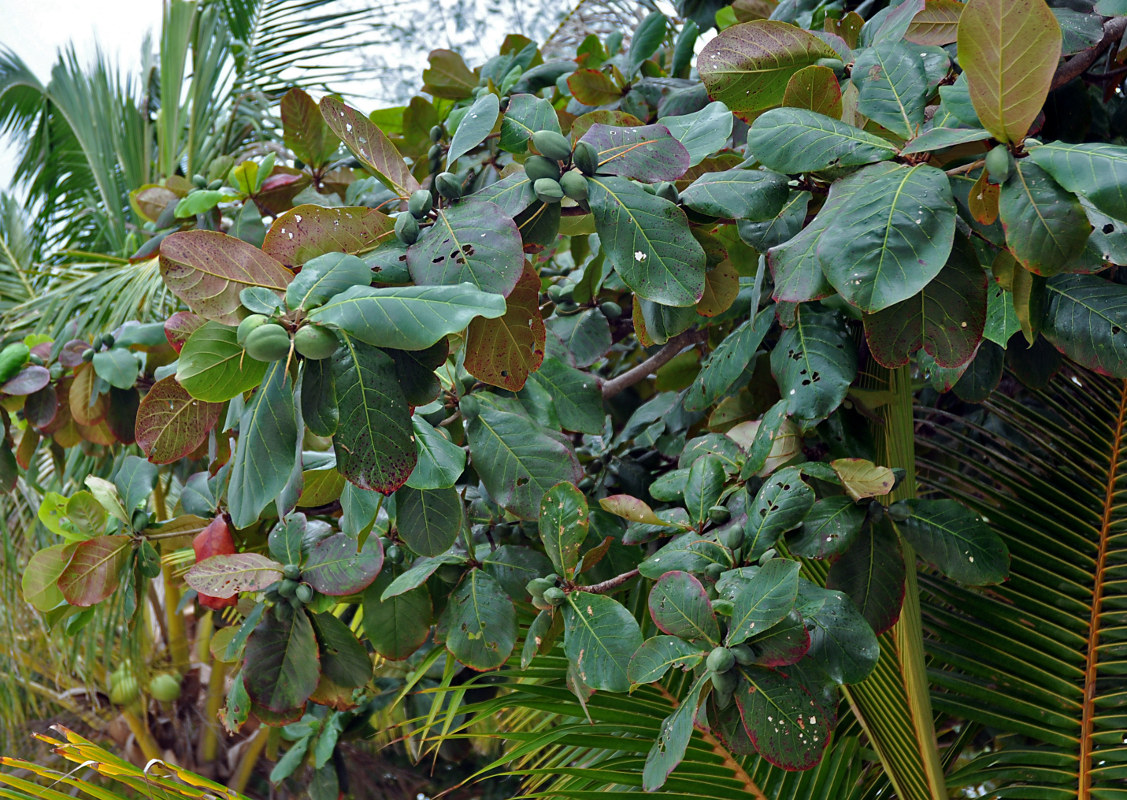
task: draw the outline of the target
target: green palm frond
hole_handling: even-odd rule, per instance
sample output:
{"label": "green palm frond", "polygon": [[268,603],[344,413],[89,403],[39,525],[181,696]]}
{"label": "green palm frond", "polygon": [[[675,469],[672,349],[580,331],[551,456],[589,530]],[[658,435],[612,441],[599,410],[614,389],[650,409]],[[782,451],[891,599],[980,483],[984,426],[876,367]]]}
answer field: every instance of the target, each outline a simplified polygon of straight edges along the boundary
{"label": "green palm frond", "polygon": [[[432,717],[423,732],[427,752],[449,739],[489,736],[504,741],[504,753],[481,770],[474,779],[505,776],[519,777],[522,787],[520,798],[560,797],[592,800],[634,796],[642,791],[643,764],[661,726],[688,688],[693,676],[675,670],[663,683],[643,686],[626,695],[597,692],[584,702],[585,717],[576,717],[576,699],[567,684],[567,660],[559,649],[537,658],[529,668],[520,671],[515,663],[498,674],[474,677],[470,682],[434,691],[445,711]],[[684,758],[661,789],[646,795],[657,798],[792,800],[845,800],[862,797],[866,787],[861,780],[866,761],[862,758],[855,724],[844,722],[820,765],[806,772],[790,772],[774,766],[758,756],[734,754],[718,735],[696,728]],[[461,706],[457,696],[486,686],[495,687],[495,699]]]}
{"label": "green palm frond", "polygon": [[1127,383],[1086,372],[1070,372],[1055,378],[1045,390],[1009,396],[997,391],[979,415],[957,415],[933,408],[922,411],[921,475],[927,487],[957,498],[984,515],[1006,542],[1012,557],[1010,578],[1005,584],[978,592],[932,576],[920,575],[924,622],[928,634],[935,707],[940,711],[980,723],[995,736],[993,747],[951,776],[951,785],[984,785],[992,798],[1127,798],[1127,536],[1123,510],[1127,497]]}

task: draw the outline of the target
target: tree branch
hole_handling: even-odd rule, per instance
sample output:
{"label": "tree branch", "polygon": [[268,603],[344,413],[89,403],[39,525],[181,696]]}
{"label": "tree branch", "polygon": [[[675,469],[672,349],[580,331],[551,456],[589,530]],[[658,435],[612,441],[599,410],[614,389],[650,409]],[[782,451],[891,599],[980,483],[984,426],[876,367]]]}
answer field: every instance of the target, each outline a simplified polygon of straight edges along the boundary
{"label": "tree branch", "polygon": [[589,593],[600,594],[608,592],[620,586],[639,574],[639,570],[636,568],[628,572],[616,576],[599,583],[588,586],[583,586],[577,587],[577,590]]}
{"label": "tree branch", "polygon": [[602,393],[604,400],[615,396],[631,386],[641,381],[667,363],[688,346],[692,346],[705,340],[708,334],[700,330],[690,330],[670,339],[659,351],[636,366],[603,384]]}
{"label": "tree branch", "polygon": [[1099,57],[1111,47],[1113,43],[1119,41],[1127,30],[1127,17],[1116,17],[1106,21],[1103,26],[1103,35],[1098,43],[1089,48],[1074,55],[1058,67],[1052,79],[1051,89],[1056,89],[1079,77],[1096,62]]}

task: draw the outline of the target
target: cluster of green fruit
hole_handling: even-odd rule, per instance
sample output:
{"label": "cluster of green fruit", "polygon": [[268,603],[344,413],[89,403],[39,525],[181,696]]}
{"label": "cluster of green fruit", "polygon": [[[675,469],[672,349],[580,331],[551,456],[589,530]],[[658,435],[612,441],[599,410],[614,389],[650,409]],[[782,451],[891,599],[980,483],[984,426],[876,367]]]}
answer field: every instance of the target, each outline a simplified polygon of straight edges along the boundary
{"label": "cluster of green fruit", "polygon": [[[588,190],[586,175],[593,175],[598,167],[598,153],[591,143],[579,141],[573,149],[568,139],[559,133],[549,130],[541,130],[532,134],[531,141],[533,146],[541,155],[531,155],[524,163],[525,172],[538,199],[545,203],[560,203],[565,196],[577,202],[586,201]],[[577,168],[562,171],[561,164],[565,167],[570,164]]]}
{"label": "cluster of green fruit", "polygon": [[548,610],[562,605],[566,597],[566,593],[558,584],[560,579],[558,575],[554,573],[547,576],[533,579],[526,584],[526,589],[531,596],[533,605],[540,610]]}
{"label": "cluster of green fruit", "polygon": [[309,584],[301,582],[301,566],[296,564],[286,564],[283,568],[283,578],[279,583],[277,589],[279,595],[289,600],[294,607],[308,605],[314,599],[314,591]]}
{"label": "cluster of green fruit", "polygon": [[727,707],[738,684],[738,671],[734,668],[738,665],[745,666],[755,663],[755,653],[749,645],[736,645],[731,647],[717,646],[708,655],[705,662],[707,670],[711,673],[711,681],[716,692],[716,698],[720,708]]}
{"label": "cluster of green fruit", "polygon": [[194,187],[189,193],[199,190],[203,190],[214,191],[220,189],[224,183],[224,179],[220,177],[210,181],[201,174],[195,174],[192,178],[192,182]]}
{"label": "cluster of green fruit", "polygon": [[284,325],[262,314],[251,314],[241,321],[237,329],[237,341],[251,358],[265,362],[275,361],[288,357],[292,349],[305,358],[313,360],[322,360],[332,355],[340,344],[331,330],[316,325],[304,324],[297,328],[292,337]]}
{"label": "cluster of green fruit", "polygon": [[[420,189],[411,194],[408,200],[408,212],[402,212],[397,216],[395,224],[395,236],[405,245],[415,244],[421,231],[420,221],[426,219],[433,207],[433,198],[431,192],[424,189]],[[445,175],[450,175],[450,173],[441,173],[438,177]]]}
{"label": "cluster of green fruit", "polygon": [[[109,677],[109,698],[113,704],[121,706],[130,706],[140,699],[141,691],[135,672],[130,661],[126,659]],[[161,702],[173,702],[181,696],[181,678],[174,673],[159,673],[150,680],[148,688],[150,696]]]}

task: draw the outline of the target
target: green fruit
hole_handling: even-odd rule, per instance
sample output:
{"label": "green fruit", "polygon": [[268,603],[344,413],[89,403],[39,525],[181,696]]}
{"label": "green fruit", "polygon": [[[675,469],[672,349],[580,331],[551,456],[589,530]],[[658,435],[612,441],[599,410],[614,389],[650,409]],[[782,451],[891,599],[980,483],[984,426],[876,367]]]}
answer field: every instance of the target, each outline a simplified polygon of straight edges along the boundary
{"label": "green fruit", "polygon": [[566,597],[565,593],[562,589],[553,586],[545,590],[543,594],[544,601],[553,607],[558,607],[563,603]]}
{"label": "green fruit", "polygon": [[707,577],[713,580],[717,580],[722,575],[725,570],[724,564],[712,563],[707,566],[704,571]]}
{"label": "green fruit", "polygon": [[542,597],[533,596],[532,601],[533,606],[539,610],[544,611],[551,610],[553,607],[546,602]]}
{"label": "green fruit", "polygon": [[387,559],[391,564],[396,565],[402,563],[404,556],[403,550],[400,546],[393,544],[387,548],[385,554]]}
{"label": "green fruit", "polygon": [[161,702],[172,702],[178,699],[181,694],[181,682],[174,675],[163,673],[152,678],[149,685],[149,694],[155,699]]}
{"label": "green fruit", "polygon": [[587,179],[579,171],[571,170],[564,174],[560,179],[560,185],[565,195],[573,200],[580,202],[586,200],[588,193]]}
{"label": "green fruit", "polygon": [[213,191],[217,190],[221,188],[223,184],[223,179],[216,179],[207,184],[207,189]]}
{"label": "green fruit", "polygon": [[529,180],[533,182],[543,178],[549,178],[556,182],[560,177],[560,169],[557,162],[541,156],[531,156],[525,161],[524,166],[525,172]]}
{"label": "green fruit", "polygon": [[295,597],[301,604],[309,604],[313,599],[314,593],[312,587],[307,584],[302,583],[297,586],[295,590]]}
{"label": "green fruit", "polygon": [[824,58],[816,60],[815,65],[828,68],[832,70],[836,73],[841,73],[844,69],[844,64],[840,59],[834,58]]}
{"label": "green fruit", "polygon": [[616,319],[622,315],[623,310],[618,303],[611,301],[607,301],[600,304],[599,309],[607,319]]}
{"label": "green fruit", "polygon": [[537,578],[528,582],[526,588],[530,595],[534,597],[542,597],[548,589],[555,588],[555,581],[549,580],[545,578]]}
{"label": "green fruit", "polygon": [[438,142],[442,138],[443,132],[442,126],[438,125],[433,125],[429,131],[429,137],[430,141],[434,142]]}
{"label": "green fruit", "polygon": [[56,362],[49,367],[49,376],[52,381],[58,381],[64,375],[64,367],[60,364]]}
{"label": "green fruit", "polygon": [[719,599],[712,601],[712,607],[714,612],[720,615],[727,616],[731,616],[731,614],[734,609],[734,604],[732,601],[723,599]]}
{"label": "green fruit", "polygon": [[236,334],[238,345],[245,347],[246,341],[249,334],[256,329],[269,322],[269,318],[261,314],[251,314],[245,318],[239,323]]}
{"label": "green fruit", "polygon": [[730,550],[736,550],[743,544],[745,536],[743,528],[737,525],[721,532],[718,537],[720,542]]}
{"label": "green fruit", "polygon": [[33,352],[28,358],[28,363],[38,366],[43,366],[45,362],[44,362],[43,358]]}
{"label": "green fruit", "polygon": [[245,348],[249,356],[259,361],[267,362],[276,361],[289,356],[291,341],[288,333],[284,327],[275,323],[267,323],[251,331],[246,338]]}
{"label": "green fruit", "polygon": [[294,597],[297,589],[299,585],[297,581],[289,578],[284,578],[278,586],[278,593],[283,597]]}
{"label": "green fruit", "polygon": [[206,188],[208,182],[206,178],[201,174],[196,174],[192,176],[192,181],[195,187],[202,189]]}
{"label": "green fruit", "polygon": [[721,646],[716,646],[709,654],[706,660],[706,668],[714,672],[725,672],[731,669],[735,663],[735,656],[728,648]]}
{"label": "green fruit", "polygon": [[433,206],[433,200],[430,192],[423,189],[413,192],[408,201],[408,208],[409,212],[414,218],[419,219],[424,218]]}
{"label": "green fruit", "polygon": [[730,695],[735,689],[738,684],[738,674],[732,671],[714,671],[711,676],[711,680],[715,688],[723,694]]}
{"label": "green fruit", "polygon": [[738,664],[744,666],[754,663],[755,659],[755,654],[751,647],[747,645],[736,645],[729,649]]}
{"label": "green fruit", "polygon": [[441,161],[442,156],[444,151],[442,145],[435,143],[428,150],[428,159]]}
{"label": "green fruit", "polygon": [[581,141],[576,144],[572,155],[573,163],[586,175],[594,175],[597,171],[599,164],[599,156],[598,152],[594,146],[588,142]]}
{"label": "green fruit", "polygon": [[94,348],[88,348],[83,352],[81,357],[83,361],[87,363],[91,362],[96,352]]}
{"label": "green fruit", "polygon": [[532,134],[531,139],[533,145],[539,153],[548,158],[558,161],[566,160],[571,157],[571,145],[568,139],[559,133],[549,130],[541,130]]}
{"label": "green fruit", "polygon": [[462,182],[455,174],[448,172],[443,172],[434,177],[434,184],[440,194],[444,197],[450,200],[458,200],[462,195]]}
{"label": "green fruit", "polygon": [[27,345],[21,342],[17,342],[9,345],[0,352],[0,383],[4,383],[16,374],[23,366],[30,356],[30,350]]}
{"label": "green fruit", "polygon": [[404,245],[412,245],[417,241],[420,230],[417,219],[409,213],[400,213],[396,219],[394,231],[396,236]]}
{"label": "green fruit", "polygon": [[141,531],[148,527],[151,522],[151,518],[149,514],[142,509],[137,509],[132,513],[131,520],[132,527],[136,531]]}
{"label": "green fruit", "polygon": [[721,505],[711,506],[708,512],[710,521],[717,525],[727,523],[731,517],[731,512],[724,506]]}
{"label": "green fruit", "polygon": [[655,185],[655,195],[675,204],[680,202],[679,192],[674,184],[670,182],[662,182]]}
{"label": "green fruit", "polygon": [[296,581],[300,578],[301,572],[301,567],[297,564],[288,564],[283,567],[283,573],[285,578],[292,581]]}
{"label": "green fruit", "polygon": [[987,172],[987,182],[998,186],[1007,180],[1014,165],[1013,155],[1005,145],[999,144],[989,151],[985,159],[985,164]]}
{"label": "green fruit", "polygon": [[112,686],[109,695],[111,702],[117,705],[128,705],[136,701],[140,696],[140,688],[134,675],[130,673],[124,673]]}
{"label": "green fruit", "polygon": [[564,194],[560,184],[557,180],[550,178],[541,178],[534,181],[533,186],[534,191],[539,199],[545,203],[559,203],[563,198]]}
{"label": "green fruit", "polygon": [[323,327],[307,324],[297,330],[294,336],[294,347],[299,354],[308,359],[319,360],[327,358],[335,352],[339,345],[339,341],[333,332]]}

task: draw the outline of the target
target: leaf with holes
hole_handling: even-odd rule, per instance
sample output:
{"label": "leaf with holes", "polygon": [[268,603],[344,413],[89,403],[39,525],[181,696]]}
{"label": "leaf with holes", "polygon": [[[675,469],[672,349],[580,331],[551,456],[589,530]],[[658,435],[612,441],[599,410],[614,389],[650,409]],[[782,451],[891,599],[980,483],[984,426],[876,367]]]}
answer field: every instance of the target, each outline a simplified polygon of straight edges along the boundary
{"label": "leaf with holes", "polygon": [[563,608],[565,653],[585,684],[593,689],[620,692],[629,691],[630,685],[627,670],[631,659],[642,643],[641,631],[635,618],[619,603],[607,596],[577,591],[568,594]]}
{"label": "leaf with holes", "polygon": [[814,491],[802,480],[800,471],[795,467],[779,470],[760,486],[749,506],[745,529],[744,560],[754,561],[775,545],[781,535],[798,527],[804,520],[814,503]]}
{"label": "leaf with holes", "polygon": [[618,127],[596,123],[590,126],[579,141],[589,144],[598,152],[598,174],[603,175],[612,175],[651,182],[676,180],[688,169],[691,159],[687,150],[662,123],[638,127]]}
{"label": "leaf with holes", "polygon": [[752,666],[737,668],[741,680],[734,696],[746,731],[756,749],[768,762],[788,770],[809,769],[818,763],[827,744],[834,724],[834,710],[826,705],[820,697],[808,691],[796,677],[779,671]]}
{"label": "leaf with holes", "polygon": [[771,369],[787,407],[788,415],[804,420],[824,420],[843,400],[857,372],[855,349],[841,317],[835,312],[814,312],[801,306],[794,325],[784,330],[771,354]]}
{"label": "leaf with holes", "polygon": [[465,367],[475,377],[489,384],[513,391],[520,391],[530,374],[538,369],[543,361],[546,339],[546,330],[539,306],[540,278],[530,265],[526,264],[521,278],[506,300],[506,310],[503,316],[495,318],[478,317],[470,322],[466,335]]}
{"label": "leaf with holes", "polygon": [[363,207],[330,208],[303,203],[276,217],[267,233],[262,246],[262,250],[287,266],[300,266],[317,257],[330,253],[360,254],[368,252],[391,240],[394,233],[394,220],[377,210]]}
{"label": "leaf with holes", "polygon": [[246,691],[254,703],[276,713],[287,715],[303,707],[316,688],[320,675],[319,649],[312,625],[305,609],[295,609],[287,602],[272,607],[247,640],[242,676]]}
{"label": "leaf with holes", "polygon": [[723,102],[734,112],[748,112],[780,105],[788,82],[795,72],[824,58],[834,58],[838,56],[830,46],[810,33],[787,23],[768,20],[759,20],[728,27],[704,46],[697,59],[700,76],[711,98]]}
{"label": "leaf with holes", "polygon": [[174,377],[170,376],[155,383],[139,404],[136,423],[136,439],[138,445],[150,461],[157,464],[167,464],[180,460],[198,448],[218,421],[223,405],[204,402],[194,398],[177,383]]}
{"label": "leaf with holes", "polygon": [[684,212],[671,202],[647,193],[634,183],[618,177],[593,177],[588,180],[589,203],[602,244],[620,278],[642,298],[665,305],[677,307],[695,306],[704,292],[706,259],[703,249],[692,235]]}
{"label": "leaf with holes", "polygon": [[757,635],[765,632],[783,620],[793,610],[798,591],[799,562],[781,558],[775,558],[770,560],[753,575],[741,588],[735,597],[726,640],[728,646],[740,644]]}
{"label": "leaf with holes", "polygon": [[965,75],[971,101],[982,125],[999,141],[1021,143],[1043,106],[1061,55],[1062,41],[1060,25],[1044,0],[969,0],[960,15],[957,31],[959,62]]}
{"label": "leaf with holes", "polygon": [[525,263],[521,236],[515,222],[495,204],[471,198],[447,208],[437,210],[435,222],[423,231],[417,242],[407,249],[408,265],[413,280],[420,285],[445,285],[471,283],[481,291],[508,296],[522,276]]}
{"label": "leaf with holes", "polygon": [[583,494],[572,483],[559,483],[548,490],[544,495],[540,505],[539,534],[547,555],[560,575],[570,578],[579,562],[579,549],[587,537],[589,527],[587,502]]}
{"label": "leaf with holes", "polygon": [[279,261],[255,247],[231,236],[214,231],[195,230],[173,233],[162,240],[160,247],[160,272],[166,286],[199,316],[228,325],[239,324],[240,292],[247,287],[262,287],[279,293],[285,290],[293,274]]}
{"label": "leaf with holes", "polygon": [[197,399],[213,403],[221,403],[259,386],[266,372],[266,364],[251,358],[237,342],[235,329],[215,322],[208,322],[192,333],[182,349],[177,367],[176,380],[187,392]]}
{"label": "leaf with holes", "polygon": [[464,513],[460,497],[453,488],[426,490],[415,490],[406,485],[396,492],[396,525],[403,540],[415,553],[424,556],[437,556],[447,551],[454,543],[464,524]]}
{"label": "leaf with holes", "polygon": [[1048,276],[1068,269],[1070,264],[1083,250],[1092,227],[1078,198],[1061,187],[1050,175],[1029,159],[1019,159],[1013,174],[1002,186],[998,202],[998,215],[1006,235],[1006,243],[1017,260],[1027,269],[1036,274]]}
{"label": "leaf with holes", "polygon": [[830,220],[818,242],[817,255],[827,279],[848,302],[869,314],[914,296],[937,275],[947,261],[953,244],[955,225],[955,207],[948,178],[942,170],[926,165],[889,167],[875,164],[851,176],[864,188],[853,196],[853,201]]}
{"label": "leaf with holes", "polygon": [[748,134],[748,148],[758,161],[768,168],[789,174],[822,170],[834,166],[855,166],[890,159],[897,153],[895,147],[877,136],[822,114],[798,108],[780,108],[767,111],[753,122]]}
{"label": "leaf with holes", "polygon": [[978,515],[953,500],[906,500],[912,515],[898,526],[901,533],[923,559],[932,564],[949,577],[962,583],[980,585],[1000,583],[1007,577],[1009,570],[1009,554],[1004,542]]}
{"label": "leaf with holes", "polygon": [[664,720],[660,726],[658,738],[647,755],[643,771],[643,787],[645,791],[652,792],[662,787],[670,774],[682,762],[693,732],[697,709],[701,692],[705,686],[709,676],[703,673],[695,682],[685,696],[681,699],[677,709]]}
{"label": "leaf with holes", "polygon": [[202,594],[225,599],[246,591],[262,591],[272,584],[282,579],[282,565],[270,558],[257,553],[237,553],[228,555],[217,555],[198,562],[183,577],[189,586]]}
{"label": "leaf with holes", "polygon": [[361,592],[373,582],[383,566],[384,558],[383,549],[377,537],[369,537],[359,549],[357,539],[341,532],[322,539],[310,548],[302,567],[302,579],[323,594],[334,596],[344,596]]}
{"label": "leaf with holes", "polygon": [[420,187],[411,173],[399,152],[383,132],[364,115],[333,97],[327,96],[320,101],[320,110],[325,121],[337,136],[357,155],[360,160],[389,183],[399,196],[406,197]]}
{"label": "leaf with holes", "polygon": [[661,576],[651,589],[648,601],[650,616],[661,631],[672,636],[690,640],[700,640],[714,646],[720,642],[720,629],[704,587],[696,577],[689,573],[681,571],[671,571]]}
{"label": "leaf with holes", "polygon": [[118,590],[121,573],[128,562],[132,544],[131,536],[123,535],[107,535],[81,541],[74,546],[73,554],[57,579],[57,585],[66,601],[73,606],[90,607],[107,599]]}
{"label": "leaf with holes", "polygon": [[1043,331],[1045,336],[1055,347],[1074,361],[1098,372],[1116,377],[1127,378],[1127,288],[1096,276],[1082,275],[1061,275],[1050,279],[1047,284],[1048,302]]}
{"label": "leaf with holes", "polygon": [[503,665],[512,653],[516,639],[516,612],[512,602],[497,581],[484,570],[472,568],[454,591],[439,623],[440,629],[445,631],[445,647],[460,662],[477,671],[495,669]]}

